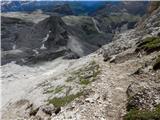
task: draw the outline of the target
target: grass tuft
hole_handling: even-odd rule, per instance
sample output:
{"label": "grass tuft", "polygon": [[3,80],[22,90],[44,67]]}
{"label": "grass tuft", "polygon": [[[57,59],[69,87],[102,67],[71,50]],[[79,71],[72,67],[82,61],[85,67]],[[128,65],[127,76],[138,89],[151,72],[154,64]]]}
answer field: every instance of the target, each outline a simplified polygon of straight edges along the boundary
{"label": "grass tuft", "polygon": [[81,79],[80,82],[81,85],[87,85],[92,82],[86,79]]}
{"label": "grass tuft", "polygon": [[55,93],[56,94],[61,92],[64,88],[64,86],[58,86],[55,88],[52,87],[45,91],[44,94]]}
{"label": "grass tuft", "polygon": [[71,73],[71,76],[67,78],[66,82],[70,82],[77,81],[75,82],[79,81],[77,82],[81,85],[87,85],[92,82],[96,80],[97,78],[97,76],[100,72],[100,68],[98,64],[94,61],[92,61],[92,62],[88,64],[88,65],[77,70]]}
{"label": "grass tuft", "polygon": [[145,39],[137,46],[137,48],[138,46],[137,51],[142,50],[147,51],[145,52],[149,53],[160,50],[160,37],[149,37]]}
{"label": "grass tuft", "polygon": [[48,100],[49,103],[54,105],[56,107],[62,107],[68,104],[75,99],[83,95],[83,92],[79,92],[76,94],[74,94],[63,97],[59,98],[55,98]]}
{"label": "grass tuft", "polygon": [[63,91],[64,86],[57,86],[54,91],[55,94],[60,93],[62,91]]}
{"label": "grass tuft", "polygon": [[156,106],[155,109],[151,111],[147,110],[142,110],[132,109],[124,116],[124,120],[159,120],[160,118],[160,104]]}

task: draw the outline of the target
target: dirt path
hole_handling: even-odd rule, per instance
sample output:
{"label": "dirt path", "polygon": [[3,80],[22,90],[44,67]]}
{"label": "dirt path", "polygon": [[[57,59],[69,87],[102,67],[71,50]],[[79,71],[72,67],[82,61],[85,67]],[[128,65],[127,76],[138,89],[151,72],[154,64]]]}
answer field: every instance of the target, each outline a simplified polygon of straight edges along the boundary
{"label": "dirt path", "polygon": [[76,102],[75,102],[70,106],[65,109],[58,115],[52,118],[57,120],[63,119],[69,120],[67,119],[76,120],[80,120],[78,119],[85,120],[122,120],[122,117],[125,113],[125,105],[127,100],[126,91],[129,84],[132,80],[133,79],[129,77],[129,75],[132,71],[134,68],[134,64],[132,65],[129,61],[125,63],[119,64],[104,62],[101,56],[98,56],[95,60],[98,62],[101,68],[101,74],[99,75],[99,79],[91,84],[92,85],[87,88],[91,90],[91,91],[86,99],[81,99],[80,101]]}

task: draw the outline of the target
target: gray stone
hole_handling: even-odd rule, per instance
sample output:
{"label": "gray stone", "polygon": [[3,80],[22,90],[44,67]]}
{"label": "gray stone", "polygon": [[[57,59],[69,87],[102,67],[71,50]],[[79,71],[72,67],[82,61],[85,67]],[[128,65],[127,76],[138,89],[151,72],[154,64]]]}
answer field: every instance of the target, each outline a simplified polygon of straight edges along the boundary
{"label": "gray stone", "polygon": [[127,91],[127,93],[128,97],[132,97],[140,91],[142,91],[144,89],[149,87],[147,83],[143,82],[137,83],[139,82],[133,82],[128,86]]}

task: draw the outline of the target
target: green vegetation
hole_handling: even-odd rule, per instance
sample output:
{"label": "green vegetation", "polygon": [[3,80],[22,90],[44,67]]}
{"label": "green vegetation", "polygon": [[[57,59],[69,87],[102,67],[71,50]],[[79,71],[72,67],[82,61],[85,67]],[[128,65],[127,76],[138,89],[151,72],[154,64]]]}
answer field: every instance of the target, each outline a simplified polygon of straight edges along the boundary
{"label": "green vegetation", "polygon": [[55,98],[48,100],[49,103],[54,105],[56,107],[60,107],[64,106],[68,104],[75,99],[83,95],[83,92],[79,92],[76,94],[74,94],[63,97],[59,98]]}
{"label": "green vegetation", "polygon": [[109,25],[112,23],[117,24],[121,23],[125,21],[132,22],[138,21],[140,18],[140,16],[130,15],[132,14],[128,14],[122,13],[124,14],[120,13],[115,13],[115,16],[114,14],[107,16],[103,16],[103,19],[101,19],[105,22],[103,23]]}
{"label": "green vegetation", "polygon": [[99,65],[94,61],[93,60],[90,64],[82,68],[77,70],[70,74],[73,76],[68,77],[66,81],[66,82],[70,82],[75,81],[79,83],[81,85],[87,85],[92,82],[96,80],[97,76],[100,72]]}
{"label": "green vegetation", "polygon": [[153,66],[154,71],[155,70],[160,69],[160,54],[157,59],[156,60],[156,61]]}
{"label": "green vegetation", "polygon": [[160,46],[160,38],[153,38],[149,39],[150,40],[146,39],[148,40],[146,44],[143,46],[147,48],[152,48],[150,49],[155,48],[156,48]]}
{"label": "green vegetation", "polygon": [[81,26],[84,31],[85,31],[87,35],[91,34],[98,33],[94,26],[93,27],[93,23],[85,23],[85,24]]}
{"label": "green vegetation", "polygon": [[94,60],[93,62],[92,60],[91,65],[95,65],[94,69],[92,69],[93,74],[93,78],[95,81],[95,79],[100,72],[99,64],[98,66]]}
{"label": "green vegetation", "polygon": [[46,94],[53,93],[55,89],[54,88],[50,88],[48,89],[43,93]]}
{"label": "green vegetation", "polygon": [[86,79],[80,79],[80,84],[83,85],[87,85],[92,82]]}
{"label": "green vegetation", "polygon": [[57,86],[55,90],[54,91],[55,94],[59,93],[63,90],[64,86]]}
{"label": "green vegetation", "polygon": [[[98,64],[94,61],[93,61],[79,69],[76,70],[70,74],[71,76],[67,78],[66,82],[74,82],[74,84],[76,84],[82,87],[84,87],[90,83],[96,80],[97,76],[100,72],[100,69]],[[77,98],[83,95],[83,91],[81,91],[76,94],[69,94],[72,89],[71,86],[66,93],[64,97],[56,98],[49,99],[48,102],[49,104],[53,104],[56,107],[61,107],[66,105],[72,101],[76,98]],[[64,88],[64,86],[59,86],[53,89],[49,89],[49,90],[45,92],[47,93],[57,93],[61,92]]]}
{"label": "green vegetation", "polygon": [[154,110],[151,111],[147,110],[142,110],[132,109],[124,116],[124,120],[159,120],[160,118],[160,105],[157,105]]}
{"label": "green vegetation", "polygon": [[57,86],[56,88],[52,88],[52,87],[48,89],[44,92],[44,94],[55,93],[55,94],[59,93],[63,90],[64,86]]}
{"label": "green vegetation", "polygon": [[[149,37],[145,39],[140,43],[139,43],[136,50],[137,52],[143,50],[147,52],[148,54],[155,51],[159,51],[160,49],[160,37]],[[153,65],[153,69],[155,70],[160,69],[160,57],[159,55],[156,61]]]}
{"label": "green vegetation", "polygon": [[[149,37],[145,39],[137,46],[136,52],[137,51],[143,50],[146,51],[148,53],[154,52],[155,51],[159,51],[160,49],[160,37]],[[153,66],[154,71],[155,70],[160,69],[160,57],[159,55],[156,61]]]}
{"label": "green vegetation", "polygon": [[79,80],[79,84],[83,85],[87,85],[92,82],[96,80],[97,76],[100,72],[99,68],[99,64],[98,66],[97,63],[94,61],[92,61],[89,65],[82,70],[79,70],[82,72],[77,72],[77,73]]}
{"label": "green vegetation", "polygon": [[149,37],[145,39],[139,44],[137,49],[138,51],[142,49],[148,53],[154,52],[155,51],[160,50],[160,37]]}

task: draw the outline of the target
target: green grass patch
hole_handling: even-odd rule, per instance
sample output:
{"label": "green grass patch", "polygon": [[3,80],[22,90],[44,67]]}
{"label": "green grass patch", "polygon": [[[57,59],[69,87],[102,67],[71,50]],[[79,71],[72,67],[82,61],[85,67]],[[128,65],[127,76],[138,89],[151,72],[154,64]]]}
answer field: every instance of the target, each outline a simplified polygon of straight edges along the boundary
{"label": "green grass patch", "polygon": [[62,107],[68,104],[75,99],[83,95],[83,92],[79,92],[76,94],[74,94],[63,97],[59,98],[55,98],[48,100],[49,103],[54,105],[56,107]]}
{"label": "green grass patch", "polygon": [[87,67],[86,68],[84,72],[85,73],[80,73],[78,74],[79,84],[83,85],[87,85],[96,80],[97,79],[97,75],[100,73],[99,64],[98,66],[95,62],[91,62],[93,63],[89,63],[91,64]]}
{"label": "green grass patch", "polygon": [[148,53],[149,53],[160,50],[160,37],[149,37],[145,39],[137,46],[138,48],[137,49],[138,51],[143,49],[145,51]]}
{"label": "green grass patch", "polygon": [[100,72],[100,68],[98,64],[94,61],[92,61],[92,62],[85,66],[71,73],[71,76],[67,78],[66,82],[72,82],[74,81],[80,84],[81,85],[87,85],[92,82],[96,80],[97,78],[97,76]]}
{"label": "green grass patch", "polygon": [[81,79],[80,82],[81,85],[87,85],[92,82],[86,79]]}
{"label": "green grass patch", "polygon": [[63,92],[64,86],[57,86],[56,88],[52,87],[46,90],[44,93],[45,94],[55,93],[56,94],[61,92],[62,90]]}
{"label": "green grass patch", "polygon": [[144,45],[144,47],[149,48],[155,48],[160,46],[160,38],[154,38],[156,39],[151,39],[153,40],[149,42]]}
{"label": "green grass patch", "polygon": [[96,29],[93,24],[95,23],[86,23],[82,25],[81,26],[83,30],[84,30],[87,35],[98,33]]}
{"label": "green grass patch", "polygon": [[61,92],[62,90],[63,92],[64,86],[59,86],[55,88],[54,93],[56,94]]}
{"label": "green grass patch", "polygon": [[151,111],[147,110],[142,110],[132,109],[124,116],[124,120],[159,120],[160,118],[160,105],[157,105],[154,110]]}
{"label": "green grass patch", "polygon": [[50,88],[48,89],[43,93],[46,94],[53,93],[55,89],[54,88]]}

